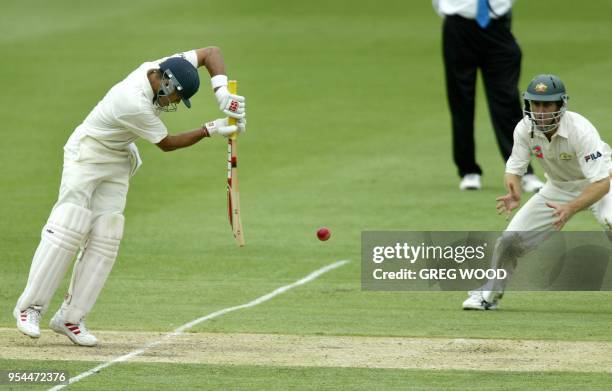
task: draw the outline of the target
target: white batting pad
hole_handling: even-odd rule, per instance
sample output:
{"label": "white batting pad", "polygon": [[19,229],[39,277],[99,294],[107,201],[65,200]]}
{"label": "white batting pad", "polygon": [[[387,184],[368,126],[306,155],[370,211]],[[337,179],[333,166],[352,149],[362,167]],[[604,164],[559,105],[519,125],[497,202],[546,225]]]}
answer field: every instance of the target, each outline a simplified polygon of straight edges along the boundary
{"label": "white batting pad", "polygon": [[65,203],[55,207],[42,231],[41,240],[34,255],[26,287],[16,305],[16,309],[21,311],[31,306],[38,306],[42,308],[41,312],[44,313],[67,270],[69,264],[75,256],[79,247],[90,227],[91,211],[75,204]]}
{"label": "white batting pad", "polygon": [[124,217],[118,214],[105,214],[95,220],[86,246],[74,268],[69,292],[63,306],[64,318],[66,322],[77,323],[92,309],[110,273],[118,253],[120,241],[123,235]]}

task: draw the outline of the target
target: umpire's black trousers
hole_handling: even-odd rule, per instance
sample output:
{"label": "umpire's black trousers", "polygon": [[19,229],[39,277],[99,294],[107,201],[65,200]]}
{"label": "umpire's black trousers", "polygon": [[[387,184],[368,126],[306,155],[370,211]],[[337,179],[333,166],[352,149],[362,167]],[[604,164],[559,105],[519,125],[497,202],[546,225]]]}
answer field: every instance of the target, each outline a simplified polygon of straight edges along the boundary
{"label": "umpire's black trousers", "polygon": [[[521,65],[521,50],[511,32],[510,25],[511,19],[510,13],[498,19],[492,19],[486,29],[482,29],[474,20],[455,15],[446,16],[443,25],[443,52],[445,68],[447,96],[452,118],[453,138],[453,156],[460,176],[472,173],[483,174],[480,166],[476,163],[474,133],[475,91],[478,67],[481,70],[490,114],[499,148],[505,162],[510,157],[513,144],[513,130],[522,117],[521,102],[519,98],[518,84]],[[530,165],[528,172],[533,172]]]}

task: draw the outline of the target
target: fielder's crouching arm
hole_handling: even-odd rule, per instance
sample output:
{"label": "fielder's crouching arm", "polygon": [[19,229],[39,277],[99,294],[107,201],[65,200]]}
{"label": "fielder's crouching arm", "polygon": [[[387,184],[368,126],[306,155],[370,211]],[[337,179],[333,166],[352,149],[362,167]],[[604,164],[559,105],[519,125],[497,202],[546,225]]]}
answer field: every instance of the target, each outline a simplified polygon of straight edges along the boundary
{"label": "fielder's crouching arm", "polygon": [[605,229],[608,237],[611,242],[612,240],[612,179],[612,175],[610,175],[608,182],[608,190],[607,195],[604,195],[604,199],[601,201],[599,206],[600,210],[597,216],[600,221],[599,222]]}
{"label": "fielder's crouching arm", "polygon": [[587,208],[600,200],[607,195],[610,189],[610,177],[608,177],[592,183],[588,185],[576,199],[569,204],[572,206],[575,212],[577,212]]}

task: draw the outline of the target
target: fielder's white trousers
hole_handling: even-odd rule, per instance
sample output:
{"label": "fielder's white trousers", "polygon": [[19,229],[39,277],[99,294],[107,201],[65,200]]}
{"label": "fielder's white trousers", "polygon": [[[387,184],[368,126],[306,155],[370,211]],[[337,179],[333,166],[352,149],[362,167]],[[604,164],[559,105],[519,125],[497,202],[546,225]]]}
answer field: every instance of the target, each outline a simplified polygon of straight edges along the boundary
{"label": "fielder's white trousers", "polygon": [[[544,187],[527,202],[517,213],[511,221],[505,231],[550,231],[554,230],[553,224],[557,219],[553,214],[554,210],[546,205],[546,202],[567,203],[571,202],[579,196],[583,187],[578,184],[562,184],[556,185],[548,180]],[[612,187],[608,194],[589,208],[598,222],[608,231],[612,231]]]}
{"label": "fielder's white trousers", "polygon": [[[496,243],[492,258],[492,268],[504,268],[508,274],[508,278],[503,280],[489,280],[482,289],[488,294],[492,292],[503,292],[517,265],[517,258],[536,248],[538,244],[550,237],[555,229],[553,224],[558,218],[552,214],[555,210],[546,205],[547,202],[560,203],[569,203],[578,197],[585,185],[584,180],[572,183],[555,183],[549,180],[542,189],[529,200],[517,213]],[[607,232],[608,236],[612,241],[612,188],[605,196],[589,208],[597,220]]]}

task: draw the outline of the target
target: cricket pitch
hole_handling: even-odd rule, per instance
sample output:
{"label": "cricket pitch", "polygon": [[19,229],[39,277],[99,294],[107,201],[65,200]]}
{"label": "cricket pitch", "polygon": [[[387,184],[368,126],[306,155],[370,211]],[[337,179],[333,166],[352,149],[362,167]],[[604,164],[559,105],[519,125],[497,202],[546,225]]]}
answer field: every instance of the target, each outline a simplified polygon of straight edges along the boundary
{"label": "cricket pitch", "polygon": [[[416,369],[471,370],[600,372],[612,373],[612,342],[478,339],[336,336],[313,336],[264,334],[187,333],[171,338],[131,360],[137,362],[191,363],[276,366],[291,367],[330,367]],[[41,338],[35,340],[22,335],[16,329],[0,328],[0,359],[42,360],[60,360],[105,362],[133,351],[149,343],[163,339],[164,333],[142,332],[95,331],[101,345],[93,348],[77,347],[65,337],[44,329]]]}

